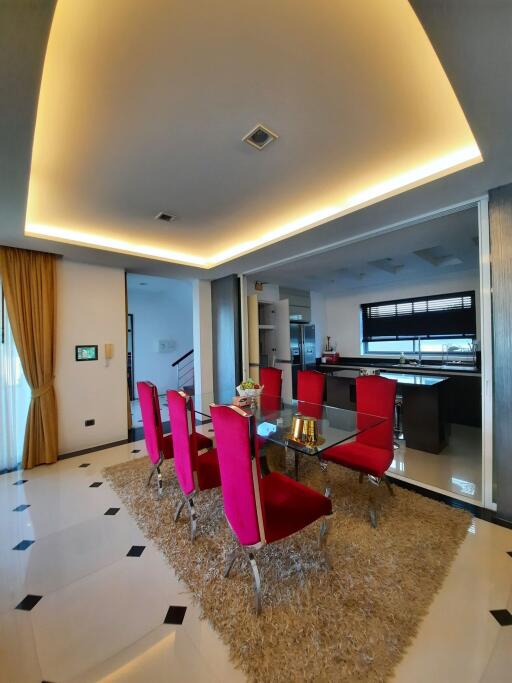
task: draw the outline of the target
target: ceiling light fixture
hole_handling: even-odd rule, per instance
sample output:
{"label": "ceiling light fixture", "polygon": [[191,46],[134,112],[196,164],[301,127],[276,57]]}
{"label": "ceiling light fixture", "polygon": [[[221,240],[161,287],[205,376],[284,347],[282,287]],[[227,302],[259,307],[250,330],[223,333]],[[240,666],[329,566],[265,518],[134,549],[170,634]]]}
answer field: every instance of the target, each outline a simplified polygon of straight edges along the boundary
{"label": "ceiling light fixture", "polygon": [[261,124],[258,124],[242,138],[243,141],[259,150],[262,149],[278,138],[278,135],[273,132],[269,129]]}
{"label": "ceiling light fixture", "polygon": [[343,200],[340,204],[326,207],[278,227],[255,239],[239,243],[221,252],[205,257],[182,253],[146,244],[136,244],[128,241],[71,229],[38,224],[26,224],[25,235],[80,245],[96,247],[112,251],[205,268],[211,268],[235,258],[276,242],[282,239],[315,227],[414,187],[482,161],[482,157],[478,145],[474,143],[374,185],[367,188]]}

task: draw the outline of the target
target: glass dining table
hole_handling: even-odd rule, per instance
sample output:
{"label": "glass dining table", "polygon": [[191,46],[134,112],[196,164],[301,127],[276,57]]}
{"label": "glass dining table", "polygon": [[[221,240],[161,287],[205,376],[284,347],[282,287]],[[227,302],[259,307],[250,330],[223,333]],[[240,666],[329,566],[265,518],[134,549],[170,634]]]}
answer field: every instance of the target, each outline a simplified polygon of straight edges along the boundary
{"label": "glass dining table", "polygon": [[[296,457],[296,469],[299,455],[317,456],[321,461],[321,454],[327,449],[353,439],[358,435],[377,426],[385,421],[385,418],[335,407],[294,400],[285,400],[279,397],[263,395],[242,408],[255,416],[257,435],[266,441],[294,450]],[[215,393],[193,395],[195,414],[206,419],[211,418],[210,404],[232,404],[233,396],[220,395]],[[317,426],[317,438],[313,441],[294,438],[292,427],[295,416],[302,418],[314,418]]]}

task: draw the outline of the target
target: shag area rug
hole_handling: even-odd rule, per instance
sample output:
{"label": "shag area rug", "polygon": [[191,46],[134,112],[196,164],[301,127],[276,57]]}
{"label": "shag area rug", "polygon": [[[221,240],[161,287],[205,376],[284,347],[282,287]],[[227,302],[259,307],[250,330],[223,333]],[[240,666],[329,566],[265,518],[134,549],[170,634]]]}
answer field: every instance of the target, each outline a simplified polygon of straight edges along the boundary
{"label": "shag area rug", "polygon": [[[185,581],[201,608],[203,617],[207,618],[230,649],[232,661],[253,681],[354,681],[377,682],[388,680],[415,634],[464,537],[471,520],[470,514],[395,486],[392,498],[383,486],[373,490],[378,508],[378,528],[372,530],[368,518],[369,483],[358,484],[358,475],[339,466],[328,465],[334,511],[326,543],[332,567],[328,569],[318,543],[319,522],[288,539],[262,548],[256,555],[262,579],[263,611],[259,618],[253,611],[252,573],[241,551],[228,579],[223,578],[225,558],[236,545],[224,519],[220,489],[201,493],[195,501],[198,518],[198,536],[192,545],[186,507],[176,525],[172,519],[181,495],[171,460],[163,466],[164,495],[158,500],[154,486],[145,486],[151,465],[146,457],[106,468],[104,474],[138,523],[143,533],[157,544],[178,576]],[[301,481],[322,492],[324,482],[316,459],[301,459]],[[279,461],[279,452],[273,447],[272,461]]]}

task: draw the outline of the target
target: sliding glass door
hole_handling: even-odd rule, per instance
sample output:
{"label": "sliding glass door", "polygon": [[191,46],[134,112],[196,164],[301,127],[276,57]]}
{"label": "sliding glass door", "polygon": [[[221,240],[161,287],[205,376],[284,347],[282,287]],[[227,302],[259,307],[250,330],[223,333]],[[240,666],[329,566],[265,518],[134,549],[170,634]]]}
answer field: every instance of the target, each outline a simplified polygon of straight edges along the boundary
{"label": "sliding glass door", "polygon": [[12,334],[4,301],[2,296],[2,310],[0,354],[0,473],[15,469],[21,461],[27,413],[30,402],[31,393],[23,372]]}

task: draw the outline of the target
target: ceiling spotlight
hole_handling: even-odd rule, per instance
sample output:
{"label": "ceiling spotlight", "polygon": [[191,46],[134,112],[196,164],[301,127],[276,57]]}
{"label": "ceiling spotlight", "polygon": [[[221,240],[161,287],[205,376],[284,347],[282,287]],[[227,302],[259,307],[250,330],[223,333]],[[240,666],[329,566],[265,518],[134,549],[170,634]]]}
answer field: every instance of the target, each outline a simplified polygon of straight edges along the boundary
{"label": "ceiling spotlight", "polygon": [[154,217],[156,220],[160,220],[166,222],[172,222],[172,221],[176,220],[176,216],[166,212],[160,212]]}
{"label": "ceiling spotlight", "polygon": [[279,136],[261,124],[260,123],[242,138],[243,141],[252,146],[260,150],[278,138]]}

